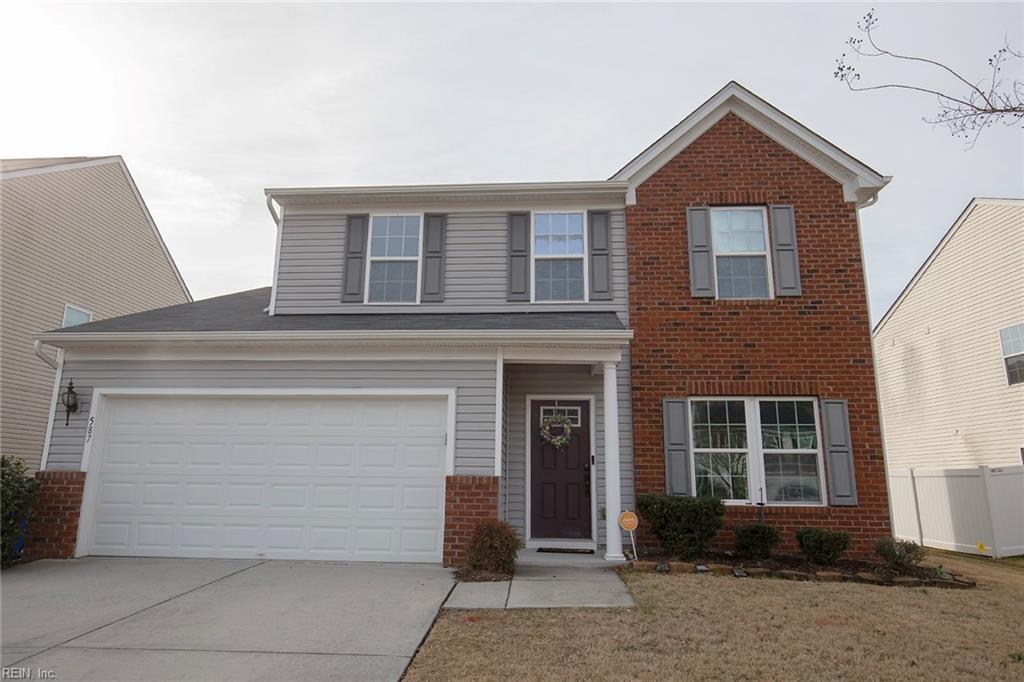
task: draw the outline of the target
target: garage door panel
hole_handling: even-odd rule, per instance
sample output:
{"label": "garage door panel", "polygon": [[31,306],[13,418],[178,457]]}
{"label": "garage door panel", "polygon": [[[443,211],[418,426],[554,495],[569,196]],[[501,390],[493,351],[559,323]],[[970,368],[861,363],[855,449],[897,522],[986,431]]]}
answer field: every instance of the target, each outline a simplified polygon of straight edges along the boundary
{"label": "garage door panel", "polygon": [[351,559],[382,561],[408,560],[437,561],[443,540],[442,530],[428,522],[409,521],[397,526],[380,519],[357,520],[345,528],[301,519],[293,523],[275,521],[260,521],[245,517],[227,517],[215,522],[182,520],[167,521],[142,518],[127,522],[97,519],[94,542],[95,553],[114,556],[260,557],[264,558]]}
{"label": "garage door panel", "polygon": [[119,555],[440,561],[443,538],[446,402],[444,398],[320,398],[312,399],[190,398],[110,399],[103,442],[95,445],[99,468],[88,475],[97,478],[90,553]]}
{"label": "garage door panel", "polygon": [[324,477],[315,482],[304,481],[301,477],[293,477],[292,481],[266,481],[265,477],[251,476],[223,482],[208,476],[199,477],[194,475],[176,481],[153,476],[138,480],[130,474],[101,474],[96,505],[96,515],[130,513],[141,515],[171,510],[177,513],[204,515],[216,510],[231,513],[243,512],[264,515],[284,515],[303,514],[336,516],[340,510],[399,518],[435,517],[443,511],[444,491],[442,483],[415,477],[396,478],[368,477],[356,479],[345,477]]}

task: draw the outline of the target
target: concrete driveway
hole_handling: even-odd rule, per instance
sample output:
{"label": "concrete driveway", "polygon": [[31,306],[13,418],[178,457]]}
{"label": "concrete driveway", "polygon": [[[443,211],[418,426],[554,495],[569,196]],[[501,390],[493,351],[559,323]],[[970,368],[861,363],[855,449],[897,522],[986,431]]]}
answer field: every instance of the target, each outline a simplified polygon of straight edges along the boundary
{"label": "concrete driveway", "polygon": [[38,561],[2,573],[2,665],[54,671],[61,680],[259,680],[314,679],[395,680],[401,676],[453,586],[451,571],[432,565],[178,559],[89,558],[71,561]]}

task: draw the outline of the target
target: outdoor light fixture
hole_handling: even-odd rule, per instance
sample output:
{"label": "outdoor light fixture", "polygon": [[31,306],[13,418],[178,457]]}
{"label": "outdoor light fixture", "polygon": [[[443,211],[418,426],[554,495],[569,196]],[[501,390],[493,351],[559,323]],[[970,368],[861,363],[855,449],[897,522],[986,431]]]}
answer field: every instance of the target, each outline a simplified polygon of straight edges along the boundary
{"label": "outdoor light fixture", "polygon": [[65,425],[69,426],[70,415],[77,412],[79,408],[78,397],[73,385],[73,380],[69,380],[67,389],[60,393],[60,400],[66,410],[66,420]]}

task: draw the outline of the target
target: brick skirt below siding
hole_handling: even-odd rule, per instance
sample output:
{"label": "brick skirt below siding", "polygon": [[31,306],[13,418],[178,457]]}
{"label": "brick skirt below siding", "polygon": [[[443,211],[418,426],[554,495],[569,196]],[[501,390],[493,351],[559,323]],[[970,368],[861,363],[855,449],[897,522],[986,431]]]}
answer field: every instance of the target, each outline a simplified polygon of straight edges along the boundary
{"label": "brick skirt below siding", "polygon": [[474,531],[480,522],[498,519],[498,504],[499,478],[484,476],[447,476],[446,480],[445,495],[445,521],[443,555],[443,563],[448,566],[459,566],[465,564],[468,545]]}
{"label": "brick skirt below siding", "polygon": [[86,473],[78,471],[38,471],[35,476],[40,484],[30,512],[28,534],[23,557],[27,560],[48,558],[65,559],[73,557],[76,544]]}

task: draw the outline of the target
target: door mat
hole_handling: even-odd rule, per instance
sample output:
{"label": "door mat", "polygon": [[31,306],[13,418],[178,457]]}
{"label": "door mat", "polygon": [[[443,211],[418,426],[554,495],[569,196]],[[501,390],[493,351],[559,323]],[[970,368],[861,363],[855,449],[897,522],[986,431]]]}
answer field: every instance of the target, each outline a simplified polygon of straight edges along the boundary
{"label": "door mat", "polygon": [[537,549],[537,553],[550,553],[573,554],[578,554],[593,555],[595,551],[591,549],[575,548],[552,548],[542,547]]}

